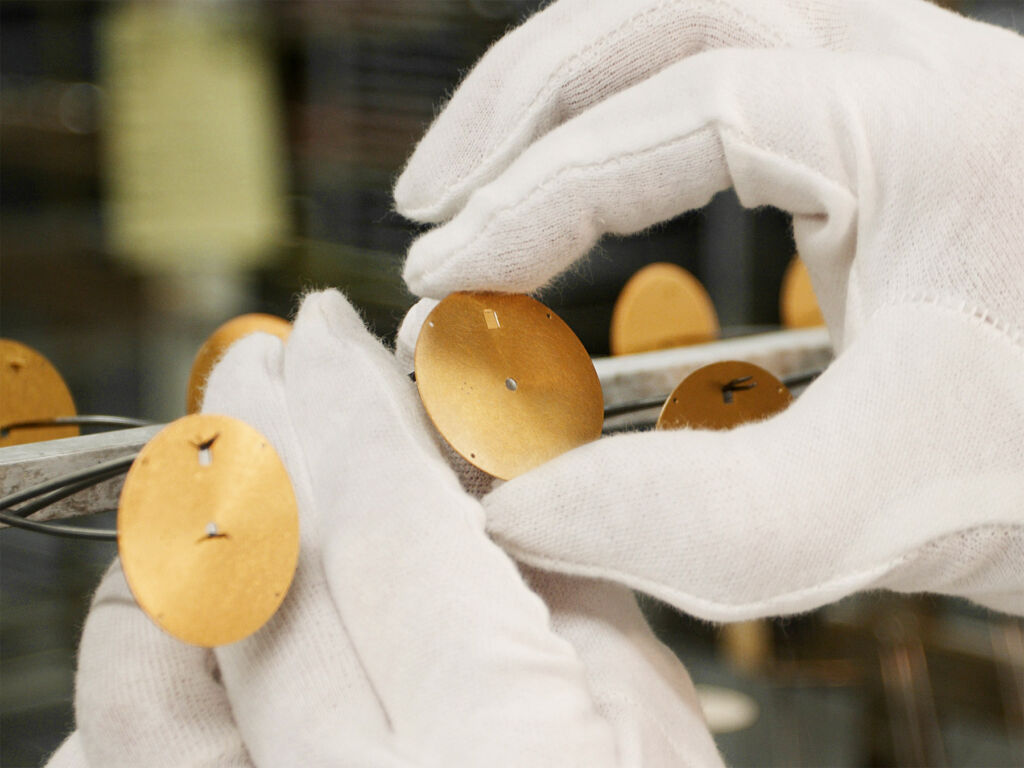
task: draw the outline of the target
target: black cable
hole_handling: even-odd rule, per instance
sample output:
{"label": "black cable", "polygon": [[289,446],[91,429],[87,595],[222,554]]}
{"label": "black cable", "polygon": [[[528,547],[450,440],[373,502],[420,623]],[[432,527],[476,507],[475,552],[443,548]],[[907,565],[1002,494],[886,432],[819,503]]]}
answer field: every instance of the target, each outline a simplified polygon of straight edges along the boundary
{"label": "black cable", "polygon": [[[127,471],[137,455],[130,455],[98,464],[88,469],[68,474],[9,495],[0,499],[0,521],[10,526],[36,532],[72,538],[111,541],[117,541],[116,530],[96,529],[23,519],[18,515],[28,515],[62,499]],[[29,502],[12,513],[5,511],[23,502]]]}
{"label": "black cable", "polygon": [[[47,534],[74,538],[112,541],[117,541],[117,532],[113,530],[94,529],[28,520],[23,518],[67,497],[127,471],[138,454],[134,454],[98,464],[90,468],[65,475],[4,497],[0,499],[0,521],[10,526]],[[144,426],[149,423],[125,417],[102,417],[87,416],[48,420],[44,422],[26,422],[5,426],[4,430],[61,424],[116,424],[122,426]],[[663,403],[667,396],[622,404],[605,409],[605,418],[657,407]],[[788,388],[809,384],[824,371],[816,370],[781,379]],[[630,427],[606,428],[605,434],[631,429]],[[5,511],[28,501],[12,513]]]}
{"label": "black cable", "polygon": [[117,470],[101,474],[89,479],[67,485],[57,490],[36,497],[31,501],[11,510],[11,513],[22,518],[26,518],[50,505],[81,491],[95,486],[124,472]]}
{"label": "black cable", "polygon": [[46,482],[9,495],[0,499],[0,510],[5,510],[22,502],[64,487],[64,486],[118,470],[128,471],[137,454],[129,455],[95,465],[90,468],[58,477]]}
{"label": "black cable", "polygon": [[95,529],[46,523],[23,519],[4,511],[0,511],[0,522],[16,528],[20,528],[36,532],[71,538],[110,541],[117,541],[117,532],[113,530]]}

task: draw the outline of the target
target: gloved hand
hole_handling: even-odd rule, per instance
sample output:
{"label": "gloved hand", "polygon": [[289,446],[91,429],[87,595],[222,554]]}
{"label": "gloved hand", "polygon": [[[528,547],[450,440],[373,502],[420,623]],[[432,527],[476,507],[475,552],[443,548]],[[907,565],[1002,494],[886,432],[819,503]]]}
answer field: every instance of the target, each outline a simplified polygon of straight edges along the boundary
{"label": "gloved hand", "polygon": [[727,620],[808,610],[860,589],[926,590],[964,596],[1002,610],[1024,614],[1024,141],[1024,40],[1010,32],[963,19],[920,0],[559,0],[503,39],[475,67],[415,151],[394,192],[399,211],[416,220],[447,222],[420,237],[410,250],[404,276],[414,292],[435,298],[460,289],[534,291],[574,263],[606,232],[629,234],[703,204],[731,184],[745,206],[774,205],[791,212],[797,247],[807,264],[839,357],[791,409],[773,419],[726,433],[681,432],[619,436],[587,445],[500,487],[485,499],[489,529],[514,557],[543,568],[614,580],[650,593],[700,617]]}
{"label": "gloved hand", "polygon": [[251,764],[239,733],[211,650],[184,644],[159,629],[140,609],[127,585],[119,561],[114,561],[98,588],[80,640],[75,690],[76,730],[47,764],[49,768],[84,768],[144,766],[154,768],[178,766],[250,768]]}
{"label": "gloved hand", "polygon": [[57,756],[63,758],[79,745],[90,766],[181,764],[419,766],[528,765],[720,765],[684,670],[666,650],[638,632],[643,619],[617,588],[595,583],[584,591],[590,602],[570,605],[558,585],[530,576],[553,604],[552,615],[522,580],[513,563],[485,536],[480,504],[464,492],[430,436],[418,399],[401,366],[368,333],[341,295],[331,291],[306,298],[286,347],[269,335],[254,335],[234,345],[210,377],[203,410],[239,417],[264,433],[288,467],[301,512],[301,555],[294,583],[280,610],[264,628],[246,640],[211,651],[184,646],[152,627],[130,599],[117,566],[106,579],[86,625],[77,689],[78,733]]}
{"label": "gloved hand", "polygon": [[[530,587],[543,599],[550,612],[552,631],[572,644],[585,666],[588,684],[598,711],[614,728],[620,765],[639,766],[683,765],[708,766],[721,764],[706,728],[691,681],[677,658],[656,638],[642,614],[631,589],[599,580],[561,575],[521,566],[520,570]],[[438,302],[424,298],[408,312],[396,336],[395,358],[402,371],[413,371],[416,342],[425,319]],[[466,492],[479,499],[501,482],[470,464],[429,427]]]}

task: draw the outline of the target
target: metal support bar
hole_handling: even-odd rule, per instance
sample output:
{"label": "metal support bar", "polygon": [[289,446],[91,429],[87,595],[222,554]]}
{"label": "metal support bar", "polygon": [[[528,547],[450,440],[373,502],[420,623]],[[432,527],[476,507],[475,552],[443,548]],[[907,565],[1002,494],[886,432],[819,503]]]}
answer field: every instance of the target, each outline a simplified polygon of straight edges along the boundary
{"label": "metal support bar", "polygon": [[[60,475],[86,469],[103,462],[137,453],[164,425],[144,427],[0,448],[0,496],[6,496],[22,489],[42,483]],[[110,479],[56,503],[32,515],[31,519],[41,521],[92,514],[116,508],[124,476]]]}
{"label": "metal support bar", "polygon": [[[602,385],[606,407],[613,408],[628,402],[661,396],[670,391],[688,374],[704,365],[724,360],[741,360],[759,365],[781,378],[825,367],[831,359],[831,347],[825,329],[770,332],[700,345],[626,356],[597,359],[594,363]],[[137,453],[164,425],[154,425],[99,434],[0,448],[0,497],[63,475],[91,467],[105,461]],[[92,514],[116,508],[124,477],[118,476],[64,499],[32,515],[30,519],[40,521]],[[606,426],[621,428],[650,419],[638,411],[606,420]]]}
{"label": "metal support bar", "polygon": [[[652,409],[660,409],[662,403],[653,401],[671,392],[689,374],[705,365],[726,360],[742,361],[758,365],[781,379],[826,368],[832,359],[832,349],[826,328],[815,328],[772,332],[740,337],[704,344],[637,354],[596,359],[594,363],[601,382],[606,409],[614,414],[619,405],[650,399]],[[616,430],[651,421],[650,413],[633,412],[607,418],[605,424],[606,430]]]}

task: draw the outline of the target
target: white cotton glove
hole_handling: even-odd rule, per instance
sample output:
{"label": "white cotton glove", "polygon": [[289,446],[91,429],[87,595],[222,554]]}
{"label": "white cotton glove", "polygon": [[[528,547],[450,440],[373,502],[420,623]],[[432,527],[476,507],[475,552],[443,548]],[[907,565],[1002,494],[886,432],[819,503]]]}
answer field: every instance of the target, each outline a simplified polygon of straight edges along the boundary
{"label": "white cotton glove", "polygon": [[619,436],[585,446],[500,487],[484,500],[490,530],[516,558],[544,568],[610,579],[647,591],[701,617],[726,620],[807,610],[860,589],[926,590],[964,596],[1007,612],[1024,613],[1024,145],[1024,41],[1014,33],[971,22],[919,0],[559,0],[496,44],[466,79],[416,151],[394,190],[399,210],[414,219],[448,222],[419,238],[411,248],[404,275],[415,293],[438,297],[459,289],[534,291],[582,257],[604,232],[629,234],[703,204],[731,184],[747,207],[770,204],[792,212],[797,246],[810,272],[838,354],[837,362],[788,411],[769,421],[725,433],[683,432]]}
{"label": "white cotton glove", "polygon": [[139,608],[127,586],[118,560],[114,562],[96,591],[80,642],[75,691],[76,730],[46,764],[51,768],[123,768],[187,766],[191,768],[249,768],[251,764],[232,717],[228,699],[219,680],[212,651],[179,642],[158,628]]}
{"label": "white cotton glove", "polygon": [[[465,494],[429,438],[412,385],[338,292],[327,292],[306,298],[286,347],[263,335],[236,344],[212,376],[203,409],[240,417],[267,436],[288,468],[299,503],[302,535],[299,573],[289,596],[270,624],[251,638],[216,650],[240,733],[257,765],[459,765],[554,764],[559,758],[595,765],[612,764],[615,749],[610,728],[598,715],[586,689],[582,666],[570,647],[550,632],[545,606],[523,583],[511,561],[486,538],[480,504]],[[239,382],[245,382],[247,397],[239,397]]]}
{"label": "white cotton glove", "polygon": [[[620,766],[700,766],[705,768],[721,764],[691,681],[679,659],[657,639],[642,614],[632,590],[612,583],[522,568],[530,587],[543,599],[550,613],[552,631],[571,644],[583,663],[589,688],[598,712],[613,726]],[[425,319],[438,302],[424,298],[409,311],[396,337],[395,359],[402,371],[413,371],[415,345]],[[501,482],[468,463],[438,435],[438,441],[465,491],[478,498]]]}
{"label": "white cotton glove", "polygon": [[[180,644],[150,624],[129,596],[117,567],[104,581],[82,643],[76,712],[79,730],[54,758],[54,766],[84,743],[89,766],[154,765],[161,759],[188,765],[252,764],[258,766],[516,766],[707,765],[720,764],[684,670],[661,649],[636,641],[636,604],[623,602],[616,588],[596,584],[586,594],[608,606],[600,626],[585,617],[592,605],[560,606],[557,635],[546,608],[484,531],[480,503],[463,492],[430,436],[416,393],[398,363],[368,333],[340,293],[328,292],[306,298],[287,345],[260,333],[234,344],[210,378],[203,410],[241,418],[267,436],[288,468],[300,509],[301,553],[295,580],[280,610],[264,628],[246,640],[210,652]],[[212,750],[229,743],[238,747],[218,760]],[[536,577],[555,602],[565,594]],[[106,646],[126,652],[130,664]]]}
{"label": "white cotton glove", "polygon": [[84,755],[79,731],[74,731],[67,737],[55,752],[50,755],[45,764],[46,768],[88,768],[89,765]]}

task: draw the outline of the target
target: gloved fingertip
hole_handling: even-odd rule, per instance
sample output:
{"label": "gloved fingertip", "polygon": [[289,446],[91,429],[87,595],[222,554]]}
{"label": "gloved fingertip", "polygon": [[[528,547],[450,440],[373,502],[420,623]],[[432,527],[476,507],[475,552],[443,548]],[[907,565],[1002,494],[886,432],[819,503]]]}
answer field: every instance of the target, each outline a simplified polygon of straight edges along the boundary
{"label": "gloved fingertip", "polygon": [[281,373],[284,342],[274,335],[262,332],[255,332],[238,340],[230,346],[214,367],[205,384],[201,411],[206,412],[227,413],[237,397],[237,383],[241,381],[252,381],[258,377],[279,377]]}
{"label": "gloved fingertip", "polygon": [[422,236],[411,248],[403,270],[403,278],[409,290],[415,295],[439,300],[443,298],[455,288],[438,279],[438,270],[434,268],[434,259],[422,244]]}
{"label": "gloved fingertip", "polygon": [[444,165],[436,168],[436,162],[432,162],[435,153],[418,147],[394,185],[393,196],[396,211],[410,220],[422,223],[440,223],[452,217],[457,211],[463,201],[459,182],[444,173]]}
{"label": "gloved fingertip", "polygon": [[295,323],[296,332],[301,331],[305,335],[311,326],[323,326],[334,335],[348,337],[358,332],[365,333],[365,324],[358,312],[341,292],[335,289],[328,289],[306,295],[302,301]]}
{"label": "gloved fingertip", "polygon": [[395,347],[395,356],[402,367],[412,371],[414,365],[415,347],[424,322],[429,314],[439,304],[438,300],[430,298],[425,298],[418,301],[407,313],[401,324],[397,333]]}
{"label": "gloved fingertip", "polygon": [[411,173],[407,171],[400,176],[394,187],[393,194],[396,211],[409,220],[422,223],[437,223],[443,220],[445,211],[443,207],[431,202],[432,195],[423,189],[418,179]]}
{"label": "gloved fingertip", "polygon": [[[340,291],[332,289],[308,295],[303,302],[295,322],[295,329],[290,339],[285,378],[294,375],[298,380],[307,377],[311,366],[326,365],[334,372],[328,375],[337,379],[335,386],[342,380],[348,381],[353,377],[359,378],[366,370],[365,365],[370,361],[381,370],[390,370],[389,377],[399,373],[398,365],[392,355],[366,325],[364,320],[357,310]],[[353,356],[358,354],[362,360],[357,362]],[[409,385],[408,379],[403,376],[404,384]]]}

